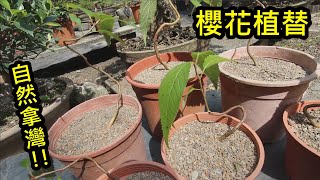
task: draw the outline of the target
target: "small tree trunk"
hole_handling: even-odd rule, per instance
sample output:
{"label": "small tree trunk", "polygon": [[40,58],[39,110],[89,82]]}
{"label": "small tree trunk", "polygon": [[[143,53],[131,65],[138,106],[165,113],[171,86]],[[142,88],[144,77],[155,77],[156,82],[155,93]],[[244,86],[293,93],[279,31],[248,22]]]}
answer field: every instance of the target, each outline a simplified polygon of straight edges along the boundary
{"label": "small tree trunk", "polygon": [[[157,0],[157,10],[156,17],[154,22],[151,26],[150,30],[148,33],[148,44],[150,43],[151,45],[152,41],[152,37],[153,38],[156,31],[160,26],[162,24],[165,22],[172,22],[176,20],[176,16],[173,9],[170,6],[168,0]],[[176,0],[172,0],[172,2],[176,7]],[[177,26],[180,26],[180,22],[179,22]],[[160,35],[161,37],[161,34]]]}

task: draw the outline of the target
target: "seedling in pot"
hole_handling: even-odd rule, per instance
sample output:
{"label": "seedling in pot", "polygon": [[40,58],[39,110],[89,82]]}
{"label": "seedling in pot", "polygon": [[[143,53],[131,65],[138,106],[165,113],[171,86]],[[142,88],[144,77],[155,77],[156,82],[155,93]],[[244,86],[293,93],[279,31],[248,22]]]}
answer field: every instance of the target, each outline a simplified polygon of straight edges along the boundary
{"label": "seedling in pot", "polygon": [[[70,4],[69,7],[71,7],[75,9],[79,9],[83,11],[88,15],[89,15],[91,19],[94,17],[96,21],[89,31],[84,35],[78,38],[74,39],[66,40],[63,42],[66,47],[71,51],[77,54],[82,57],[86,64],[90,67],[104,74],[118,85],[118,93],[119,97],[117,103],[117,108],[112,118],[109,122],[107,126],[108,128],[112,128],[111,127],[117,118],[121,107],[123,106],[122,96],[122,92],[121,87],[118,81],[109,74],[103,70],[92,65],[86,57],[67,44],[68,41],[78,41],[91,33],[94,27],[98,25],[100,30],[98,32],[102,33],[104,36],[108,44],[112,43],[111,42],[111,38],[114,38],[121,42],[123,41],[119,38],[119,37],[112,33],[113,24],[114,24],[113,18],[112,16],[100,13],[96,13],[90,12],[90,11],[79,6]],[[114,180],[118,178],[113,177],[96,162],[93,158],[89,157],[82,157],[77,159],[63,168],[48,172],[46,172],[36,176],[32,174],[29,169],[30,179],[33,180],[40,179],[40,178],[59,172],[63,171],[67,169],[79,161],[87,160],[91,161],[102,171],[111,179]],[[22,163],[26,164],[26,162]]]}
{"label": "seedling in pot", "polygon": [[[189,94],[193,91],[201,91],[203,96],[206,108],[209,114],[211,112],[206,98],[204,86],[202,83],[201,78],[203,75],[207,75],[216,88],[217,88],[219,73],[218,63],[229,60],[217,55],[211,51],[207,51],[205,52],[196,52],[192,53],[193,61],[189,62],[185,62],[171,69],[170,70],[162,81],[160,86],[159,93],[159,101],[161,121],[162,129],[164,138],[167,145],[168,145],[168,139],[169,131],[174,122],[178,112],[181,100],[182,95],[185,88],[189,79],[189,75],[191,67],[193,67],[196,75],[196,79],[199,81],[201,89],[196,89],[192,88],[188,93]],[[168,26],[172,26],[178,23],[180,19],[179,13],[170,0],[168,1],[176,13],[177,19],[172,23],[166,23],[162,24],[156,32],[153,40],[154,44],[155,51],[158,61],[162,64],[165,69],[169,69],[167,65],[161,60],[157,46],[157,40],[158,36],[162,29]],[[222,140],[231,135],[234,131],[240,127],[243,122],[242,120],[236,127],[218,139]],[[256,64],[254,59],[249,50],[249,47],[251,39],[249,39],[247,47],[248,53],[252,59],[255,65]],[[233,108],[223,113],[225,114],[234,109]],[[213,4],[219,4],[219,2],[213,1]],[[200,68],[202,72],[197,72]],[[181,103],[185,102],[184,98]]]}

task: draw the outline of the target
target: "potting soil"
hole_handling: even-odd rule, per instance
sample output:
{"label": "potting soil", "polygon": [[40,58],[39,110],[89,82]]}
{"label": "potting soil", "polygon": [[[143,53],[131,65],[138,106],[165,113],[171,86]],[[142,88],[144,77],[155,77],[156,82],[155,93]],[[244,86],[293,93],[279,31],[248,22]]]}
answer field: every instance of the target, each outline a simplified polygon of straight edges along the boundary
{"label": "potting soil", "polygon": [[257,64],[256,67],[250,57],[243,57],[239,59],[226,62],[222,67],[223,69],[231,74],[236,75],[240,77],[253,80],[268,81],[286,81],[300,79],[304,77],[309,75],[310,73],[308,72],[300,66],[288,61],[273,58],[255,57],[254,58]]}
{"label": "potting soil", "polygon": [[[145,84],[156,84],[154,85],[160,84],[163,79],[169,71],[169,70],[167,70],[160,64],[157,65],[152,67],[144,70],[137,75],[134,80]],[[166,63],[170,70],[175,67],[185,62],[181,61],[177,61],[175,62],[170,62]],[[196,74],[192,65],[190,70],[189,77],[189,78],[196,77]],[[198,73],[200,73],[200,70],[198,70]]]}
{"label": "potting soil", "polygon": [[[314,127],[306,117],[303,113],[300,112],[290,116],[288,122],[294,132],[300,139],[311,147],[315,149],[320,153],[320,128]],[[313,116],[318,117],[316,121],[320,122],[320,109],[318,110],[310,110],[308,111],[311,116]]]}
{"label": "potting soil", "polygon": [[153,171],[143,171],[145,172],[141,172],[133,174],[127,177],[126,180],[175,180],[169,176],[159,172]]}
{"label": "potting soil", "polygon": [[258,158],[256,148],[254,144],[246,134],[238,130],[223,141],[219,141],[218,138],[230,129],[228,125],[219,123],[211,122],[204,122],[194,121],[187,124],[175,132],[169,141],[169,148],[167,148],[167,159],[177,172],[188,179],[191,179],[192,174],[197,174],[199,179],[206,179],[210,180],[215,179],[244,179],[252,173],[256,167]]}
{"label": "potting soil", "polygon": [[138,111],[133,107],[124,105],[120,110],[119,115],[110,129],[107,128],[107,125],[114,115],[116,111],[116,105],[112,105],[114,106],[103,107],[103,109],[96,110],[85,113],[84,115],[71,123],[64,131],[61,135],[58,141],[55,151],[56,153],[64,155],[79,155],[97,150],[114,142],[118,138],[122,136],[126,132],[127,132],[134,123],[138,115]]}

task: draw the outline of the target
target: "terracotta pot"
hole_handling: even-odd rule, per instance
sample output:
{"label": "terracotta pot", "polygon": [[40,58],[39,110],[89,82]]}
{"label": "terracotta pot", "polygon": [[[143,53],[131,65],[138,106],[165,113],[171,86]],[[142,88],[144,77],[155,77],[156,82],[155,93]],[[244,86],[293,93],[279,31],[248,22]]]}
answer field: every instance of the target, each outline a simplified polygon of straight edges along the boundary
{"label": "terracotta pot", "polygon": [[[134,81],[135,77],[141,72],[149,68],[159,64],[159,63],[155,55],[141,60],[132,65],[127,71],[126,76],[127,81],[131,84],[133,89],[137,96],[142,106],[144,114],[146,115],[150,130],[151,135],[153,135],[156,139],[161,140],[162,136],[162,133],[160,121],[160,112],[158,102],[158,91],[160,87],[160,84],[154,85],[149,85],[141,83]],[[186,102],[186,106],[184,110],[181,104],[177,118],[193,113],[205,111],[204,101],[202,97],[202,93],[199,91],[194,91],[189,94]],[[170,53],[161,54],[160,56],[163,62],[186,61],[191,61],[192,59],[191,53],[187,52],[174,52]],[[191,87],[200,88],[199,81],[194,78],[190,79],[184,92],[183,97],[186,95]],[[205,90],[207,85],[207,80],[206,76],[203,76],[202,81],[203,85]]]}
{"label": "terracotta pot", "polygon": [[[169,135],[169,139],[173,136],[176,131],[177,131],[185,125],[194,121],[212,121],[214,122],[226,124],[230,126],[234,127],[241,121],[233,117],[226,117],[222,118],[221,113],[217,113],[213,112],[211,113],[203,112],[201,113],[197,113],[188,115],[181,118],[176,121],[173,126],[170,130]],[[257,177],[261,170],[263,166],[265,157],[265,153],[263,145],[257,134],[250,127],[244,123],[239,127],[239,131],[240,130],[246,134],[252,141],[255,145],[257,151],[258,161],[256,166],[253,172],[246,178],[248,180],[252,180],[256,178],[254,177]],[[166,166],[171,167],[172,167],[170,163],[167,159],[166,152],[167,147],[163,139],[161,143],[161,152],[162,158]],[[181,176],[180,176],[181,177],[179,178],[184,180],[188,178]]]}
{"label": "terracotta pot", "polygon": [[[174,170],[170,168],[159,163],[154,162],[150,161],[131,161],[126,163],[125,163],[113,169],[109,172],[111,176],[111,177],[118,178],[120,179],[118,180],[125,180],[127,177],[128,176],[136,173],[148,171],[153,171],[161,173],[167,175],[172,178],[176,180],[178,180],[178,176],[174,171]],[[112,179],[108,177],[105,174],[101,176],[96,180],[110,180]]]}
{"label": "terracotta pot", "polygon": [[[42,115],[44,116],[45,120],[45,126],[46,126],[48,130],[55,122],[55,121],[70,109],[70,96],[74,88],[73,82],[69,79],[60,77],[55,79],[58,81],[63,82],[66,86],[66,87],[62,95],[54,102],[48,106],[43,108]],[[0,134],[0,147],[1,151],[0,156],[0,160],[19,153],[24,152],[24,143],[21,137],[21,128],[17,125]]]}
{"label": "terracotta pot", "polygon": [[[64,46],[64,45],[63,41],[67,40],[74,39],[76,38],[74,30],[74,27],[71,20],[69,19],[66,21],[57,22],[62,26],[58,29],[54,29],[53,33],[53,37],[57,39],[58,39],[57,44],[60,46]],[[77,41],[69,41],[65,43],[69,45],[70,45],[75,43]]]}
{"label": "terracotta pot", "polygon": [[[259,57],[268,57],[286,60],[292,62],[301,66],[312,73],[312,74],[298,80],[284,81],[279,81],[273,82],[252,80],[239,77],[224,70],[221,67],[225,62],[219,64],[221,86],[222,106],[224,110],[228,109],[236,105],[242,105],[248,113],[246,123],[255,130],[264,143],[272,143],[281,140],[285,134],[283,126],[281,122],[282,116],[284,111],[287,106],[300,100],[303,94],[306,90],[310,82],[318,77],[319,72],[315,71],[320,68],[320,67],[316,62],[314,57],[303,52],[287,48],[271,46],[255,46],[250,47],[252,54]],[[246,46],[235,50],[230,50],[220,54],[220,56],[231,59],[234,53],[234,59],[238,59],[245,56],[248,56]],[[241,111],[235,111],[231,114],[235,117],[241,117]]]}
{"label": "terracotta pot", "polygon": [[137,5],[133,5],[129,7],[132,9],[133,14],[136,24],[139,24],[140,20],[140,16],[139,18],[140,12],[140,4],[135,4]]}
{"label": "terracotta pot", "polygon": [[[123,101],[124,105],[132,106],[138,110],[138,116],[133,125],[125,132],[113,142],[106,146],[98,150],[79,155],[71,155],[71,156],[56,154],[55,149],[59,138],[65,129],[74,121],[88,112],[100,109],[115,104],[118,99],[118,94],[113,95],[108,95],[89,100],[75,107],[62,116],[50,129],[48,133],[50,145],[49,146],[49,152],[52,157],[57,159],[66,165],[69,164],[79,158],[85,156],[91,157],[101,165],[105,170],[109,170],[129,160],[146,160],[146,154],[141,127],[142,109],[140,104],[134,97],[123,95]],[[77,178],[80,179],[92,180],[97,178],[103,174],[94,163],[86,161],[79,161],[70,167]]]}
{"label": "terracotta pot", "polygon": [[320,179],[319,169],[320,165],[320,152],[313,148],[309,146],[298,137],[293,131],[291,127],[288,123],[288,117],[298,112],[302,112],[304,106],[311,104],[319,104],[320,100],[316,100],[314,101],[310,101],[300,102],[292,105],[286,109],[283,115],[283,123],[285,127],[287,135],[287,142],[285,154],[285,162],[286,172],[289,177],[293,180],[299,180],[303,179],[307,180]]}

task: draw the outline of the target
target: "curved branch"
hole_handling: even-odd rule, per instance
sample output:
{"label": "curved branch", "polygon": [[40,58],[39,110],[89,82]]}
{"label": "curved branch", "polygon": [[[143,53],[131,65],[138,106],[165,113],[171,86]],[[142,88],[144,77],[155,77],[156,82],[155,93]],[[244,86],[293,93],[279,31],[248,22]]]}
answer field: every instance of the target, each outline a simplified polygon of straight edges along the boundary
{"label": "curved branch", "polygon": [[232,117],[226,114],[237,108],[240,108],[242,110],[243,114],[242,120],[232,129],[231,130],[226,132],[225,134],[220,137],[219,138],[220,142],[221,141],[225,140],[228,136],[232,135],[238,128],[239,130],[239,127],[243,124],[245,119],[246,119],[246,115],[247,116],[245,111],[243,107],[239,105],[232,107],[226,111],[222,113],[225,115],[224,116],[228,117]]}
{"label": "curved branch", "polygon": [[95,24],[96,25],[92,26],[90,30],[84,35],[78,38],[74,39],[67,40],[63,41],[64,45],[71,51],[77,54],[82,57],[82,58],[87,65],[92,68],[104,74],[105,75],[117,84],[118,88],[118,93],[119,95],[117,103],[117,108],[116,112],[110,121],[108,125],[108,128],[110,128],[113,124],[117,118],[121,107],[123,106],[122,99],[122,91],[120,83],[114,78],[109,74],[103,70],[92,65],[85,56],[69,46],[66,42],[75,41],[77,42],[78,41],[82,38],[90,33],[93,29],[100,21],[99,19]]}
{"label": "curved branch", "polygon": [[316,122],[316,118],[318,117],[311,116],[308,112],[308,109],[314,107],[320,107],[320,104],[308,104],[310,105],[306,105],[303,109],[303,113],[314,127],[319,128],[320,128],[320,122]]}
{"label": "curved branch", "polygon": [[161,31],[163,29],[168,26],[173,26],[177,24],[180,20],[180,18],[181,18],[179,13],[176,7],[173,5],[172,0],[168,0],[168,1],[170,5],[173,9],[177,17],[175,21],[170,23],[163,23],[157,30],[155,34],[153,39],[154,47],[157,59],[159,62],[159,63],[163,65],[166,70],[169,70],[169,67],[164,63],[162,61],[159,54],[158,45],[158,40],[159,34]]}

